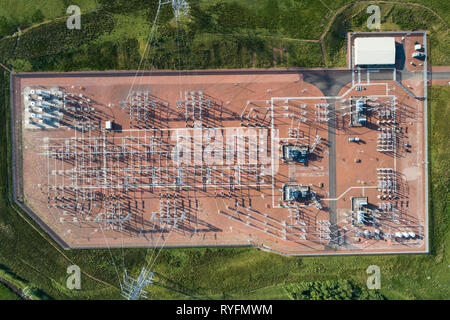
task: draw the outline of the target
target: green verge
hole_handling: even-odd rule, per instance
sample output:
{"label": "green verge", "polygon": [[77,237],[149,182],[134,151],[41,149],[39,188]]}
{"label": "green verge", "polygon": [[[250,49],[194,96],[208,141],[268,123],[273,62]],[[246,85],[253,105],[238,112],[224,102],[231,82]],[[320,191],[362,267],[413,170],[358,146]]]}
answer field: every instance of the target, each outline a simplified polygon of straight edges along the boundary
{"label": "green verge", "polygon": [[[448,138],[450,135],[450,128],[448,124],[448,120],[450,116],[450,86],[432,86],[429,90],[428,94],[429,100],[428,109],[431,116],[429,120],[429,141],[431,145],[429,157],[431,161],[430,187],[432,200],[430,204],[432,223],[431,243],[433,252],[436,256],[437,261],[448,264],[447,265],[450,270],[450,210],[450,141]],[[450,281],[450,275],[447,273],[447,281]]]}
{"label": "green verge", "polygon": [[0,300],[21,300],[21,298],[7,287],[4,284],[0,283]]}
{"label": "green verge", "polygon": [[30,300],[47,300],[52,299],[45,292],[39,289],[25,280],[20,278],[13,274],[9,272],[5,266],[0,265],[0,277],[19,290]]}
{"label": "green verge", "polygon": [[288,284],[285,288],[289,295],[295,300],[380,300],[384,297],[376,290],[371,290],[359,286],[348,280],[328,280],[326,281],[319,281],[295,283]]}

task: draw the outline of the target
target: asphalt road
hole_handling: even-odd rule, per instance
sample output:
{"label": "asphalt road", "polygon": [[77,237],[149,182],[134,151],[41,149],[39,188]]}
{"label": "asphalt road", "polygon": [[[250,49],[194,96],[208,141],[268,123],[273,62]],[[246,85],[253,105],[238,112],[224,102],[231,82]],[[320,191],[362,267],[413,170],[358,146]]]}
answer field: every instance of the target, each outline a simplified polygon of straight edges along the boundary
{"label": "asphalt road", "polygon": [[[329,109],[328,134],[329,168],[329,198],[336,198],[337,189],[336,168],[336,130],[335,107],[335,103],[334,99],[328,99],[326,103],[329,103]],[[330,232],[330,245],[337,244],[337,234],[338,230],[337,225],[337,205],[336,201],[329,201],[329,210]]]}
{"label": "asphalt road", "polygon": [[[319,88],[325,96],[337,96],[340,90],[346,85],[352,81],[352,77],[351,70],[345,70],[341,71],[333,71],[327,72],[319,71],[315,72],[313,71],[303,72],[303,77],[304,81],[313,84]],[[397,71],[397,81],[405,80],[422,79],[424,74],[421,72],[404,71]],[[392,72],[370,72],[370,80],[393,80]],[[450,81],[450,72],[428,72],[428,80],[446,80]]]}
{"label": "asphalt road", "polygon": [[428,75],[428,79],[431,80],[446,80],[450,81],[450,72],[429,72]]}
{"label": "asphalt road", "polygon": [[341,71],[330,71],[326,72],[320,71],[315,72],[313,71],[303,72],[303,80],[316,86],[320,89],[325,96],[337,96],[340,90],[347,84],[352,81],[352,75],[351,70],[343,70]]}

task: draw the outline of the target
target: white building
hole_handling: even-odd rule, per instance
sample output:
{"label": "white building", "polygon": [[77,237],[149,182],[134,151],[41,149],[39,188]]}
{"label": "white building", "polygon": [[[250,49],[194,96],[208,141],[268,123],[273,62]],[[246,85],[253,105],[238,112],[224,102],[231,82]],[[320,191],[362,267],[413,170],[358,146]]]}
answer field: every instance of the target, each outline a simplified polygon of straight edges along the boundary
{"label": "white building", "polygon": [[105,124],[105,129],[108,130],[112,130],[112,127],[113,125],[112,121],[106,121]]}
{"label": "white building", "polygon": [[354,40],[355,54],[355,65],[361,66],[368,65],[395,65],[395,37],[359,37]]}

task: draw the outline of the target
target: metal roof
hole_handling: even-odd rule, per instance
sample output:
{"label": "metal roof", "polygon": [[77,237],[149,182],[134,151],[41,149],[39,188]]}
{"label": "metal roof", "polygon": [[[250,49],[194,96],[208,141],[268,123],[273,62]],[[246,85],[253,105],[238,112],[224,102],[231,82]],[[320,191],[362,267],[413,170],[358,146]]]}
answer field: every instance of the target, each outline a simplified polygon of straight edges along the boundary
{"label": "metal roof", "polygon": [[355,39],[355,65],[395,65],[395,37],[359,37]]}

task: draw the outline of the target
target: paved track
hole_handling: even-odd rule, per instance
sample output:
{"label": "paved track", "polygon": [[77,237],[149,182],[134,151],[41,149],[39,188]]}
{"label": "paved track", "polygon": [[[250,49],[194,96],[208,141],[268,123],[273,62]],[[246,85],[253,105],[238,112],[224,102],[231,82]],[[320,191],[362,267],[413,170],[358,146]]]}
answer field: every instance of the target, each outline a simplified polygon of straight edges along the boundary
{"label": "paved track", "polygon": [[450,72],[429,72],[428,75],[428,80],[449,80],[450,82]]}
{"label": "paved track", "polygon": [[[336,130],[335,107],[335,103],[334,99],[327,99],[327,103],[329,103],[329,109],[328,134],[329,168],[329,198],[336,198],[337,187],[336,170]],[[336,201],[329,201],[329,212],[330,230],[330,234],[331,238],[330,243],[331,246],[338,243],[336,242],[337,236],[337,205]],[[332,250],[332,247],[327,248]]]}

